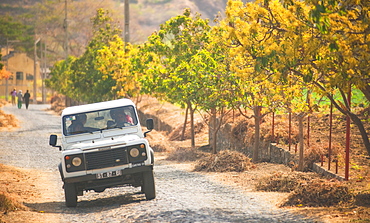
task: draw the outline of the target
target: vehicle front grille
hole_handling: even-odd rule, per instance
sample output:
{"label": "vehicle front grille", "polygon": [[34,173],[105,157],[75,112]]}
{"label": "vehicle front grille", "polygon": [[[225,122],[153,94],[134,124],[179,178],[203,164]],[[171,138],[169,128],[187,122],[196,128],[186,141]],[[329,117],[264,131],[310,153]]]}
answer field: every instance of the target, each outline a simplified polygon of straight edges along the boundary
{"label": "vehicle front grille", "polygon": [[112,149],[95,152],[87,153],[85,155],[86,164],[86,168],[87,170],[98,169],[117,166],[125,164],[128,164],[127,148],[116,148],[116,149]]}

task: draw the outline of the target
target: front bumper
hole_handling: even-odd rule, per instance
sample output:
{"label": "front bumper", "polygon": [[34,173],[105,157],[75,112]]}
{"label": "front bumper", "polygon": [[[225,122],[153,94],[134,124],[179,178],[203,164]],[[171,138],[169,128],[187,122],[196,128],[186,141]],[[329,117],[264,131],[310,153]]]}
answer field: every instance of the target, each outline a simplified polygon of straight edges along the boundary
{"label": "front bumper", "polygon": [[97,183],[100,182],[111,181],[115,182],[115,181],[124,183],[125,176],[130,175],[132,175],[148,171],[152,171],[153,169],[153,165],[149,165],[151,166],[143,166],[131,168],[127,168],[120,170],[122,171],[122,175],[120,176],[104,179],[97,179],[96,174],[92,174],[81,176],[73,177],[69,178],[65,178],[62,180],[66,183],[70,183],[93,182]]}

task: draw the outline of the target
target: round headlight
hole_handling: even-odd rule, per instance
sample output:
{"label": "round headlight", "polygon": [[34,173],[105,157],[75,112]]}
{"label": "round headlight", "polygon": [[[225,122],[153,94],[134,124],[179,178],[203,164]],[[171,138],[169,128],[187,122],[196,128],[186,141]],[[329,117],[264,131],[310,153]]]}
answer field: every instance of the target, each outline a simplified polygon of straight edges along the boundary
{"label": "round headlight", "polygon": [[80,157],[74,157],[72,160],[72,164],[77,167],[81,165],[82,163],[82,161]]}
{"label": "round headlight", "polygon": [[130,156],[134,158],[138,157],[139,155],[139,150],[136,148],[132,148],[130,151]]}

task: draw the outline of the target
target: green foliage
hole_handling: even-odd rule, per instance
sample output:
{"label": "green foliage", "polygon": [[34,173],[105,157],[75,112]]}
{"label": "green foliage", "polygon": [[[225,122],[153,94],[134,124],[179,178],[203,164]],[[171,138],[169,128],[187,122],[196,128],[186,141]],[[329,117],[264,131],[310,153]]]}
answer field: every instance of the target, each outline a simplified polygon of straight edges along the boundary
{"label": "green foliage", "polygon": [[30,52],[33,50],[33,36],[34,34],[32,26],[28,26],[14,20],[12,17],[8,16],[1,16],[0,19],[0,45],[4,46],[8,46],[8,41],[19,41],[19,43],[10,43],[10,46],[13,48],[21,51]]}
{"label": "green foliage", "polygon": [[156,55],[151,55],[151,59],[156,59],[159,66],[150,67],[151,80],[147,84],[143,82],[144,88],[163,96],[171,102],[185,106],[190,103],[193,104],[195,92],[199,90],[198,86],[195,80],[197,73],[188,72],[190,68],[189,63],[198,52],[202,49],[204,44],[208,41],[208,32],[210,28],[208,21],[200,18],[200,15],[196,15],[193,19],[190,15],[190,10],[186,9],[184,14],[173,18],[161,25],[160,31],[150,36],[143,49],[145,52],[152,52]]}
{"label": "green foliage", "polygon": [[[196,13],[193,17],[187,8],[183,14],[172,18],[161,25],[159,31],[152,34],[144,44],[133,46],[129,44],[125,45],[119,36],[121,32],[105,10],[99,10],[93,20],[93,36],[83,55],[65,64],[56,64],[52,79],[48,84],[71,97],[88,102],[106,100],[119,96],[131,97],[140,94],[150,94],[173,103],[190,108],[191,114],[198,108],[216,115],[221,120],[227,109],[253,109],[259,118],[272,111],[285,110],[302,116],[313,111],[321,111],[328,108],[331,101],[343,114],[350,114],[350,106],[345,103],[348,90],[353,87],[351,104],[368,106],[370,96],[369,87],[369,42],[367,38],[370,18],[368,12],[369,6],[362,2],[332,0],[328,1],[270,1],[259,0],[245,3],[239,0],[229,0],[226,10],[226,18],[213,27]],[[257,112],[261,106],[263,111]],[[64,84],[56,85],[57,81]]]}
{"label": "green foliage", "polygon": [[[108,11],[98,9],[96,15],[92,20],[94,29],[93,36],[85,52],[81,57],[71,60],[58,63],[54,66],[51,79],[48,83],[49,86],[58,91],[76,100],[87,102],[96,102],[113,99],[116,95],[116,92],[112,91],[112,88],[116,86],[116,82],[113,78],[111,72],[102,72],[99,70],[100,66],[99,55],[99,51],[109,44],[109,42],[114,40],[116,35],[120,34],[122,32],[114,25]],[[64,83],[61,86],[60,83]]]}
{"label": "green foliage", "polygon": [[69,96],[71,96],[71,91],[72,91],[71,87],[73,84],[71,79],[70,78],[72,72],[71,68],[71,64],[77,59],[71,56],[70,56],[67,61],[60,61],[54,64],[53,68],[51,70],[50,74],[51,78],[45,80],[45,83],[47,87],[55,90],[62,94]]}

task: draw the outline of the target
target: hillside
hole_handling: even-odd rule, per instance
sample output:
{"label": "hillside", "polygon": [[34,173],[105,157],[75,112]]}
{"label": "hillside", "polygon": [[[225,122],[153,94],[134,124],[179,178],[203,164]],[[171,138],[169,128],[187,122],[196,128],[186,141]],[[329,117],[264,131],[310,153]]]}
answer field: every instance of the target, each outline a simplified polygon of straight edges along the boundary
{"label": "hillside", "polygon": [[[215,17],[219,14],[219,12],[223,13],[226,6],[227,0],[160,0],[139,0],[137,4],[132,4],[132,13],[138,13],[137,16],[131,16],[131,20],[133,23],[137,22],[142,30],[144,35],[147,36],[151,34],[154,30],[158,30],[160,24],[163,23],[172,17],[182,14],[183,10],[186,8],[190,8],[193,13],[197,12],[201,14],[202,18],[209,19],[211,23]],[[135,31],[132,29],[133,35],[135,35]],[[156,2],[158,3],[151,3]]]}
{"label": "hillside", "polygon": [[[109,11],[112,18],[118,23],[122,31],[124,28],[124,0],[101,0],[97,1],[83,0],[54,0],[50,1],[42,0],[2,0],[0,3],[0,14],[11,16],[13,20],[31,26],[33,31],[45,41],[48,48],[48,54],[50,65],[55,61],[65,58],[65,51],[64,47],[65,39],[65,3],[67,3],[67,15],[69,39],[69,55],[78,57],[83,54],[92,35],[92,24],[90,19],[96,15],[97,8],[103,8]],[[159,30],[160,25],[171,18],[182,14],[185,8],[190,8],[192,13],[199,13],[203,19],[209,19],[211,24],[216,16],[221,12],[221,18],[226,6],[227,0],[130,0],[130,42],[134,44],[139,44],[144,42],[154,31]],[[7,37],[0,32],[0,47],[5,48],[7,43]],[[14,46],[15,48],[26,45],[22,43]],[[29,44],[33,46],[33,40]],[[33,48],[28,51],[34,52]],[[16,39],[14,36],[10,39]]]}
{"label": "hillside", "polygon": [[[194,14],[196,12],[201,14],[203,18],[208,18],[212,22],[219,12],[223,13],[226,6],[227,0],[130,0],[130,22],[132,41],[135,42],[141,42],[146,40],[146,37],[154,31],[159,29],[159,25],[172,17],[182,14],[183,10],[189,7]],[[83,5],[88,5],[90,8],[89,10],[93,12],[96,11],[91,9],[97,7],[114,10],[120,14],[118,17],[123,19],[124,7],[124,0],[103,0],[98,3],[92,3],[87,0],[67,0],[70,16],[70,24],[73,25],[75,22],[72,14],[76,7]],[[2,0],[0,3],[0,14],[7,15],[20,19],[24,13],[30,13],[30,9],[34,4],[39,3],[43,4],[44,0]],[[64,10],[64,1],[55,1],[57,6],[59,4],[58,13],[60,22],[63,22]],[[84,12],[84,14],[89,18],[84,18],[89,20],[92,15],[89,15]],[[82,21],[80,17],[78,23]],[[78,36],[78,33],[73,34]]]}

